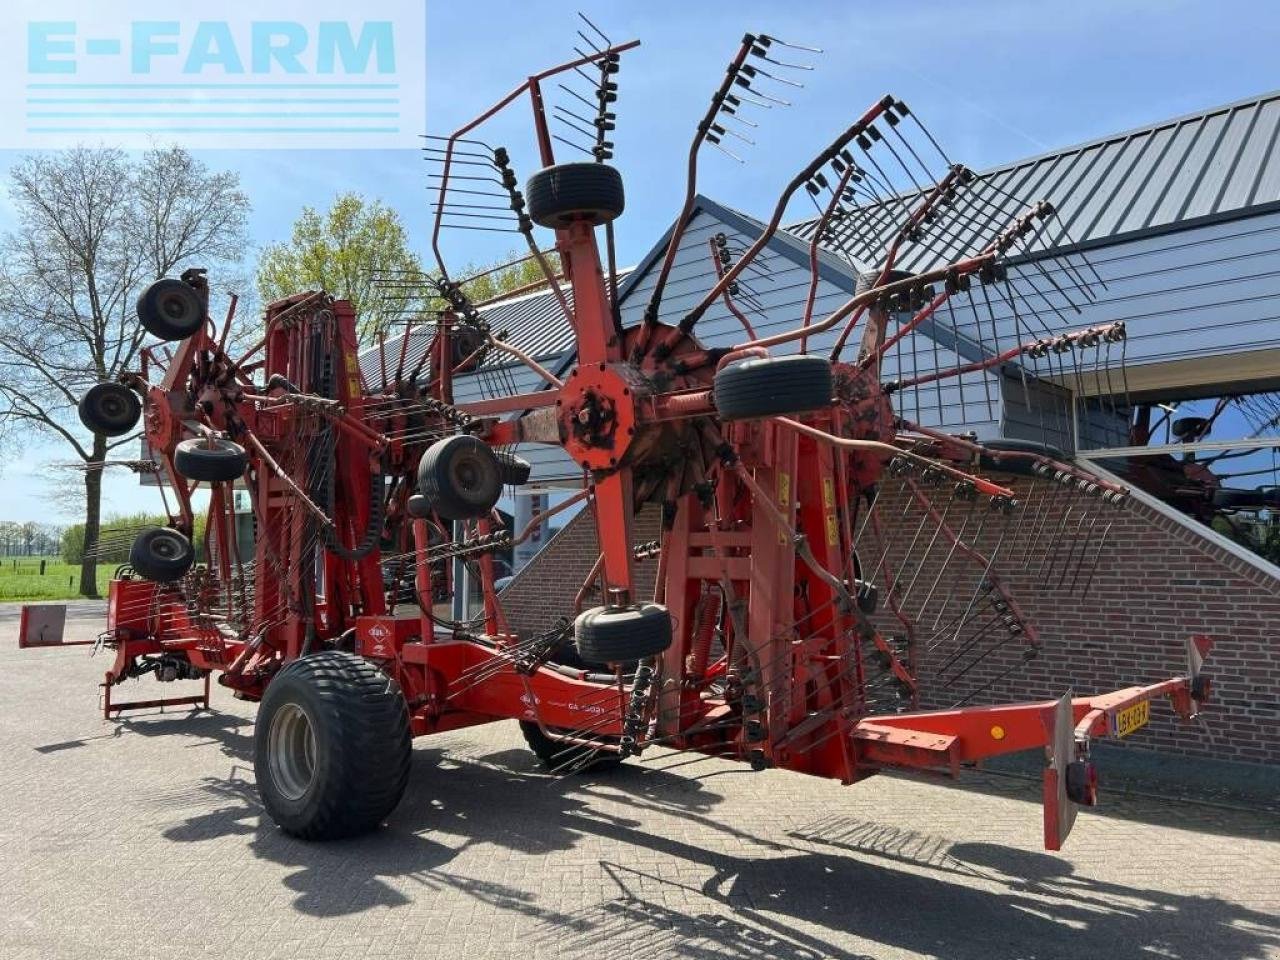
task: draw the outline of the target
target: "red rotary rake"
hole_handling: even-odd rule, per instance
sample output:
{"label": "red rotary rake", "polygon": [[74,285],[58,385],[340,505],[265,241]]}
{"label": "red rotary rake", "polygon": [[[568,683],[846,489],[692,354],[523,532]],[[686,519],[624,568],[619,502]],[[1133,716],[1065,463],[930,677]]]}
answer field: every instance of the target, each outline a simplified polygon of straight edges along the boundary
{"label": "red rotary rake", "polygon": [[[376,390],[359,373],[356,316],[348,303],[311,291],[269,305],[262,339],[235,359],[229,347],[234,308],[219,328],[208,316],[208,286],[201,270],[157,282],[138,300],[139,321],[158,338],[136,375],[92,389],[80,407],[90,429],[123,436],[142,418],[155,465],[172,494],[170,527],[143,532],[110,589],[106,643],[117,656],[106,678],[108,716],[134,705],[111,703],[112,687],[131,677],[217,680],[259,707],[255,769],[265,809],[289,833],[315,840],[374,828],[398,803],[408,778],[412,737],[508,718],[519,720],[532,749],[557,771],[599,768],[659,745],[852,782],[892,767],[950,772],[996,754],[1045,747],[1045,842],[1058,848],[1079,805],[1097,799],[1090,740],[1141,726],[1159,695],[1189,720],[1207,696],[1204,637],[1188,644],[1188,675],[1095,696],[993,706],[969,705],[993,681],[992,663],[1025,663],[1040,641],[996,566],[1000,553],[1076,583],[1127,492],[1065,462],[1044,444],[984,444],[915,422],[942,381],[990,396],[990,373],[1011,366],[1061,388],[1086,360],[1123,343],[1122,325],[1028,337],[1063,287],[1009,261],[1054,220],[1047,203],[1021,208],[962,166],[921,161],[942,152],[899,99],[880,99],[798,172],[752,243],[714,237],[692,309],[664,305],[694,204],[700,147],[723,147],[743,111],[782,102],[765,85],[783,78],[782,41],[748,34],[699,125],[690,154],[687,196],[636,323],[622,322],[610,224],[624,209],[622,178],[609,160],[620,56],[636,44],[601,44],[523,83],[488,112],[427,149],[440,166],[433,241],[439,272],[396,281],[428,284],[444,306],[415,329],[429,332],[430,348],[411,361],[407,337]],[[441,234],[474,215],[501,221],[524,238],[576,340],[576,363],[562,378],[495,333],[440,256]],[[514,632],[494,584],[494,553],[522,542],[554,514],[579,503],[593,511],[601,552],[577,603],[598,583],[601,603],[536,636]],[[810,280],[790,321],[764,316],[753,294],[790,199],[800,192],[814,199]],[[511,451],[518,444],[557,445],[582,469],[582,489],[523,529],[508,529],[495,509],[504,486],[526,483],[530,467]],[[475,138],[480,124],[522,97],[532,105],[540,169],[520,191],[509,152]],[[981,306],[967,334],[982,346],[980,358],[909,375],[905,367],[958,302]],[[858,291],[833,310],[817,311],[821,240],[837,235],[864,254]],[[531,368],[546,388],[455,403],[455,383],[501,359]],[[587,145],[550,133],[544,86],[572,75],[589,78],[591,117],[556,107]],[[459,561],[483,584],[483,613],[467,621],[446,616]],[[737,341],[707,346],[696,329],[709,312],[742,322]],[[632,529],[637,509],[652,502],[662,507],[661,539],[637,545]],[[195,558],[193,493],[209,491],[204,556]],[[233,486],[246,488],[255,525],[251,546],[235,521]],[[553,139],[587,150],[590,162],[555,164]],[[1020,499],[991,472],[1032,478],[1033,497]],[[656,564],[656,596],[640,596],[636,567]],[[996,302],[1018,318],[1013,343],[996,328]],[[905,252],[924,250],[934,265],[904,274]],[[554,254],[538,248],[535,228],[554,231]],[[900,508],[909,540],[879,514]],[[926,665],[942,692],[921,687]]]}

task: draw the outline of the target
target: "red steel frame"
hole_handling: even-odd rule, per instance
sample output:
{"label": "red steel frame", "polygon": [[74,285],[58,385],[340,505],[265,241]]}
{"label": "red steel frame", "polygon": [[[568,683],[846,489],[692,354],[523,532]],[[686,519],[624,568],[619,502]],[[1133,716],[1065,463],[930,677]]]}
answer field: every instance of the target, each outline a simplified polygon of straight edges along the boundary
{"label": "red steel frame", "polygon": [[[626,337],[618,337],[593,226],[580,221],[556,231],[556,246],[572,292],[578,366],[554,389],[459,406],[481,424],[475,432],[493,447],[518,442],[558,443],[585,469],[602,551],[594,571],[609,606],[654,599],[671,611],[675,640],[661,658],[647,741],[852,782],[887,768],[935,769],[954,774],[966,763],[1055,742],[1052,701],[867,716],[863,699],[863,663],[874,651],[884,655],[915,697],[912,665],[898,662],[872,622],[849,605],[852,505],[894,457],[911,455],[893,444],[892,412],[842,404],[802,417],[719,424],[702,349],[690,335],[650,320]],[[117,658],[106,678],[106,713],[163,703],[112,704],[109,693],[144,656],[181,655],[247,699],[258,699],[281,665],[355,628],[355,649],[397,679],[409,705],[413,734],[422,735],[508,718],[536,721],[549,736],[611,750],[624,733],[628,685],[541,666],[521,672],[506,654],[515,644],[494,591],[492,562],[480,563],[486,605],[484,637],[439,632],[428,617],[387,613],[377,549],[357,561],[324,549],[319,570],[303,569],[303,541],[308,522],[330,522],[346,543],[366,526],[376,466],[412,476],[416,454],[364,411],[379,399],[360,383],[354,313],[346,302],[329,303],[340,403],[322,413],[284,397],[253,394],[251,376],[305,383],[312,374],[304,344],[315,320],[316,295],[299,295],[269,306],[261,360],[232,364],[209,328],[181,344],[146,403],[147,436],[178,499],[173,525],[190,532],[192,486],[173,470],[174,444],[195,431],[221,431],[249,450],[259,531],[254,568],[255,630],[238,636],[190,611],[169,587],[134,578],[111,583],[108,630]],[[635,469],[680,430],[699,430],[723,455],[671,490],[675,510],[662,534],[656,598],[637,597],[634,572]],[[1189,675],[1071,701],[1076,761],[1126,706],[1167,695],[1180,716],[1192,717],[1206,691],[1195,675],[1208,643],[1200,639]],[[907,284],[888,282],[888,267],[878,288],[856,295],[824,320],[766,338],[752,336],[730,356],[767,354],[767,348],[844,324],[841,342],[865,315],[863,361],[834,364],[837,383],[879,374],[877,359],[888,345],[873,303]],[[335,456],[340,494],[330,518],[301,489],[296,456],[323,417],[339,429]],[[209,518],[209,563],[229,585],[236,559],[229,490],[215,488]],[[632,348],[654,336],[689,357],[690,374],[673,389],[658,390]],[[475,123],[527,91],[531,95],[543,162],[553,163],[538,83],[572,64],[533,77]],[[994,262],[999,244],[911,282],[917,284],[977,272]],[[419,593],[429,593],[430,529],[426,520],[412,521]],[[432,354],[441,365],[432,396],[451,402],[447,324]],[[579,436],[574,422],[587,411],[606,411],[615,427],[607,438]],[[936,463],[986,496],[1011,497],[1003,486]],[[1047,785],[1046,843],[1057,846],[1065,835]],[[710,663],[711,630],[723,609],[725,657]],[[740,266],[721,272],[705,303],[721,297]],[[743,697],[731,704],[712,684],[728,678]],[[926,305],[906,330],[925,320],[937,302]],[[207,696],[168,701],[207,704]]]}

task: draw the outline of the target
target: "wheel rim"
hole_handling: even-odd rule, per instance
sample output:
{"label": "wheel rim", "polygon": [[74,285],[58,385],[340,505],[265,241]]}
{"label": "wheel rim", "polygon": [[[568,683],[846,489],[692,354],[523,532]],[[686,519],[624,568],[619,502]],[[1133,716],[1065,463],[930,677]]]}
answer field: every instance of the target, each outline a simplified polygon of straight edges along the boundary
{"label": "wheel rim", "polygon": [[455,465],[454,476],[456,485],[460,492],[471,493],[475,490],[478,482],[478,471],[475,463],[468,459],[462,459]]}
{"label": "wheel rim", "polygon": [[189,322],[187,305],[182,298],[175,296],[167,296],[159,304],[161,314],[168,320],[182,324]]}
{"label": "wheel rim", "polygon": [[151,552],[160,560],[172,560],[181,556],[184,551],[184,545],[174,537],[166,536],[160,536],[155,538],[151,545]]}
{"label": "wheel rim", "polygon": [[486,485],[486,464],[478,457],[465,453],[455,458],[450,468],[451,484],[456,495],[468,503],[477,505],[485,503]]}
{"label": "wheel rim", "polygon": [[100,410],[103,418],[109,421],[116,421],[124,419],[126,412],[126,406],[125,402],[121,397],[113,395],[107,395],[102,400],[100,404]]}
{"label": "wheel rim", "polygon": [[268,743],[268,763],[273,782],[279,792],[288,800],[297,801],[305,795],[315,778],[316,747],[314,734],[309,716],[300,706],[290,703],[281,707],[273,717]]}

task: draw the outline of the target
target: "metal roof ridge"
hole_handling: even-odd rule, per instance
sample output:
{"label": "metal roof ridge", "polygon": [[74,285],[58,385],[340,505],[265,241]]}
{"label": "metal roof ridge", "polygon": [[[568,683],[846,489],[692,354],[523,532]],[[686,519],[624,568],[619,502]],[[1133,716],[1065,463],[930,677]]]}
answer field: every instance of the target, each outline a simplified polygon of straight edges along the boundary
{"label": "metal roof ridge", "polygon": [[1204,120],[1217,114],[1232,111],[1249,105],[1259,106],[1270,101],[1280,99],[1280,89],[1226,103],[1214,105],[1177,116],[1154,121],[1123,131],[1113,133],[1050,150],[1014,161],[998,164],[976,172],[981,176],[1013,170],[1023,166],[1044,161],[1052,157],[1081,152],[1088,149],[1126,140],[1142,135],[1155,133],[1164,128],[1178,126],[1191,121]]}
{"label": "metal roof ridge", "polygon": [[[1249,106],[1260,107],[1268,102],[1280,100],[1280,89],[1254,95],[1226,103],[1214,105],[1181,115],[1155,121],[1126,130],[1052,149],[1027,157],[994,165],[976,172],[981,179],[1004,173],[1009,173],[1057,158],[1082,153],[1087,150],[1125,141],[1140,136],[1152,135],[1164,129],[1176,127],[1192,121],[1202,121],[1221,113],[1228,113]],[[803,228],[815,222],[816,218],[808,217],[782,225],[782,229],[789,232]]]}

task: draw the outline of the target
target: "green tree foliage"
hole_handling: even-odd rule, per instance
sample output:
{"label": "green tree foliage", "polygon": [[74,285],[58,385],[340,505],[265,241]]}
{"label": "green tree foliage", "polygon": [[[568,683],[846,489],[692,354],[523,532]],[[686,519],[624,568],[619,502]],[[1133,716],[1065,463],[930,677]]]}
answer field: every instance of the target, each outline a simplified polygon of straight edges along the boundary
{"label": "green tree foliage", "polygon": [[[533,259],[517,260],[518,254],[511,253],[503,263],[493,267],[480,267],[469,265],[458,273],[464,291],[473,303],[481,304],[506,293],[536,284],[543,284],[546,278],[538,262]],[[553,252],[547,257],[550,268],[555,271],[558,267],[558,255]]]}
{"label": "green tree foliage", "polygon": [[307,206],[295,224],[290,240],[266,248],[260,260],[257,278],[258,291],[264,303],[307,290],[323,289],[338,298],[352,301],[360,319],[362,333],[367,335],[420,310],[425,306],[408,284],[380,283],[379,279],[420,276],[422,269],[419,259],[409,248],[406,231],[397,213],[377,200],[370,201],[352,192],[339,195],[325,214]]}

